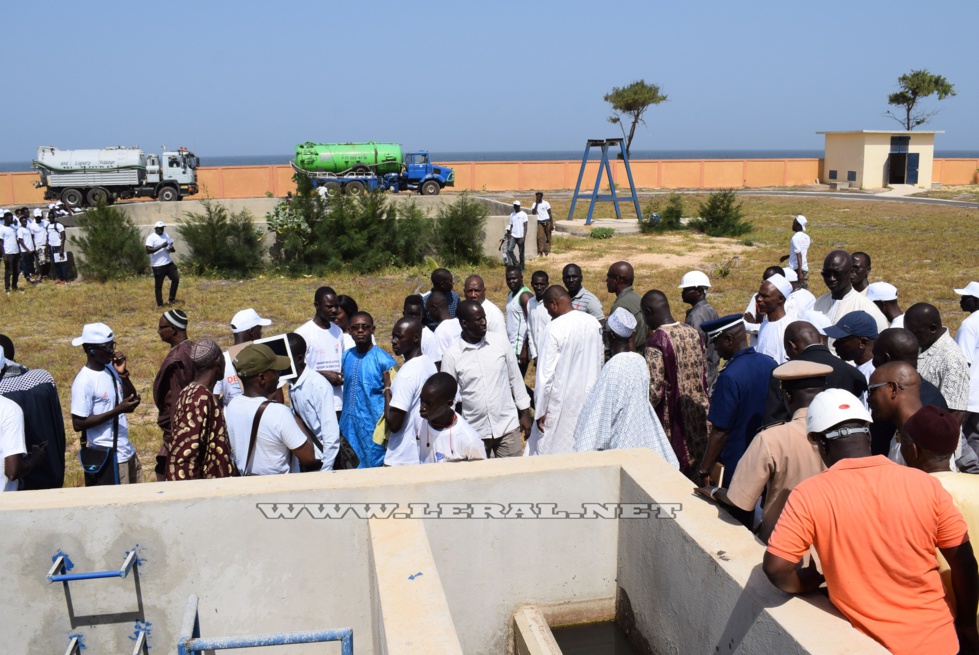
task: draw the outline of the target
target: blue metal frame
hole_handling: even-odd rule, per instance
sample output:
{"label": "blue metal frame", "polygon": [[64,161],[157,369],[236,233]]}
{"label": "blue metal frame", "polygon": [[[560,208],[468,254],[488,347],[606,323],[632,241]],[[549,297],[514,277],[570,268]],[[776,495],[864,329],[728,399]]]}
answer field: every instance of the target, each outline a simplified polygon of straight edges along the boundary
{"label": "blue metal frame", "polygon": [[68,574],[66,570],[65,558],[63,554],[57,557],[47,575],[47,583],[110,578],[126,578],[133,567],[138,566],[137,551],[135,547],[128,552],[122,566],[117,570],[99,571],[83,573]]}
{"label": "blue metal frame", "polygon": [[[616,191],[609,161],[609,147],[618,146],[620,150],[629,183],[631,195],[627,197],[623,195],[622,200],[632,200],[634,204],[638,221],[642,223],[642,217],[640,205],[627,153],[622,138],[612,138],[608,139],[593,139],[587,140],[580,170],[568,216],[568,220],[573,220],[574,210],[580,194],[580,190],[591,147],[601,147],[602,155],[595,184],[591,192],[590,203],[585,225],[591,225],[595,203],[611,201],[614,206],[616,218],[622,219],[619,204],[619,197]],[[610,190],[609,194],[599,194],[603,171],[607,176]]]}
{"label": "blue metal frame", "polygon": [[244,636],[208,638],[201,638],[198,607],[199,599],[194,593],[188,599],[177,647],[178,655],[190,655],[206,651],[316,643],[341,641],[341,655],[353,655],[353,628],[294,632],[272,633]]}

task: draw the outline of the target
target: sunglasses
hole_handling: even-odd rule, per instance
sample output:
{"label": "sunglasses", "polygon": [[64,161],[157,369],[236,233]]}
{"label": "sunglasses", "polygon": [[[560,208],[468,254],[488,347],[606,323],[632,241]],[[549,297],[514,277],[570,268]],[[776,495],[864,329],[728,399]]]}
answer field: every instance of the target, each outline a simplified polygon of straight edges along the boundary
{"label": "sunglasses", "polygon": [[905,389],[903,385],[894,381],[886,381],[880,383],[872,384],[868,386],[868,395],[875,389],[893,384],[897,388],[903,391]]}

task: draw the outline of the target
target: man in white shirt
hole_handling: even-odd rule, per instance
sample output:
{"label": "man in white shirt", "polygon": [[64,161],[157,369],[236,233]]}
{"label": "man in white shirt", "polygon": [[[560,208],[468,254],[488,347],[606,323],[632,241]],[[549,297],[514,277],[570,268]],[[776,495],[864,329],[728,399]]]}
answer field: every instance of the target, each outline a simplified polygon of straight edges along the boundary
{"label": "man in white shirt", "polygon": [[300,334],[291,333],[287,336],[292,355],[297,377],[289,382],[289,391],[290,405],[294,414],[302,420],[311,435],[317,458],[322,462],[321,470],[328,471],[333,469],[334,462],[339,451],[340,431],[333,399],[333,388],[324,378],[308,368],[305,362],[306,342]]}
{"label": "man in white shirt", "polygon": [[48,214],[48,225],[46,229],[47,237],[47,241],[50,251],[51,259],[54,265],[54,270],[57,277],[57,284],[62,285],[67,284],[67,260],[65,254],[65,229],[62,223],[59,222],[57,213],[52,210]]}
{"label": "man in white shirt", "polygon": [[536,360],[539,348],[539,343],[547,326],[551,320],[546,308],[543,304],[543,295],[549,285],[549,275],[544,271],[540,270],[533,273],[531,279],[531,287],[534,293],[534,297],[530,299],[527,306],[529,354],[531,360]]}
{"label": "man in white shirt", "polygon": [[343,331],[335,322],[339,309],[339,303],[336,292],[330,287],[324,286],[317,289],[314,295],[314,303],[315,313],[313,318],[294,331],[305,339],[307,345],[306,365],[315,372],[323,376],[333,387],[335,407],[338,419],[343,406],[342,369],[342,357],[344,349]]}
{"label": "man in white shirt", "polygon": [[127,414],[132,413],[140,403],[140,398],[130,378],[125,355],[115,350],[114,334],[107,325],[101,323],[85,324],[81,336],[72,340],[72,346],[82,347],[87,357],[86,363],[76,376],[71,388],[71,416],[73,430],[82,433],[82,438],[90,445],[108,448],[115,446],[118,466],[118,484],[139,483],[143,481],[142,468],[135,450],[129,439]]}
{"label": "man in white shirt", "polygon": [[169,278],[170,282],[169,297],[170,306],[175,302],[179,281],[179,275],[176,265],[169,255],[175,251],[173,240],[166,234],[164,221],[157,221],[154,225],[154,232],[147,236],[145,247],[146,251],[150,256],[150,262],[154,277],[155,285],[155,296],[158,307],[163,307],[162,293],[164,278]]}
{"label": "man in white shirt", "polygon": [[421,324],[414,319],[401,318],[392,329],[392,349],[396,355],[404,357],[405,363],[391,382],[389,370],[384,373],[385,384],[384,395],[385,400],[384,415],[388,427],[391,431],[384,460],[384,466],[419,464],[420,460],[417,429],[420,418],[419,407],[422,386],[431,376],[438,372],[433,362],[421,353],[420,338]]}
{"label": "man in white shirt", "polygon": [[791,268],[783,269],[785,278],[791,283],[793,291],[786,299],[786,311],[790,311],[797,316],[800,316],[807,312],[812,310],[815,303],[815,296],[807,289],[802,288],[797,273]]}
{"label": "man in white shirt", "polygon": [[480,303],[486,315],[487,330],[490,332],[495,332],[504,337],[507,337],[506,324],[506,320],[501,310],[492,302],[486,298],[484,280],[478,275],[472,275],[465,279],[464,294],[466,299],[475,301]]}
{"label": "man in white shirt", "polygon": [[[232,332],[234,345],[249,343],[262,337],[262,328],[271,325],[270,319],[260,317],[253,307],[237,312],[232,319],[230,325]],[[218,381],[213,390],[213,395],[221,397],[223,406],[227,408],[233,398],[242,394],[243,390],[229,354],[226,350],[223,354],[225,363],[223,376]]]}
{"label": "man in white shirt", "polygon": [[788,261],[789,267],[795,271],[803,288],[808,290],[808,264],[807,253],[811,243],[811,239],[806,233],[806,226],[808,222],[804,215],[796,215],[792,225],[793,235],[790,240],[790,254],[780,257],[780,262]]}
{"label": "man in white shirt", "polygon": [[436,324],[433,334],[438,349],[440,362],[443,354],[461,335],[459,320],[450,316],[448,309],[447,296],[439,291],[434,291],[429,294],[426,304],[427,312]]}
{"label": "man in white shirt", "polygon": [[872,301],[852,288],[852,258],[846,251],[834,250],[826,255],[821,273],[825,284],[830,291],[817,298],[814,309],[824,314],[835,324],[845,315],[854,311],[865,311],[875,320],[879,333],[888,328],[888,321]]}
{"label": "man in white shirt", "polygon": [[889,323],[889,328],[904,328],[904,313],[899,306],[897,301],[898,295],[898,290],[891,284],[884,282],[876,282],[869,285],[866,290],[866,297],[874,303],[885,317]]}
{"label": "man in white shirt", "polygon": [[457,391],[456,381],[447,373],[437,373],[429,378],[422,387],[419,406],[420,420],[417,430],[418,436],[420,463],[443,463],[486,459],[482,441],[465,419],[455,413],[453,406]]}
{"label": "man in white shirt", "polygon": [[784,306],[787,296],[791,294],[791,284],[782,275],[776,274],[761,283],[757,297],[757,305],[768,320],[761,323],[756,350],[760,353],[770,356],[777,364],[783,364],[788,360],[784,345],[784,335],[788,324],[796,320],[795,316],[787,313]]}
{"label": "man in white shirt", "polygon": [[[508,243],[508,251],[511,261],[519,265],[521,271],[525,270],[525,239],[528,217],[526,213],[521,210],[521,205],[519,200],[515,200],[513,204],[513,211],[510,216],[509,225],[507,229]],[[514,245],[519,251],[519,259],[518,261],[514,253]]]}
{"label": "man in white shirt", "polygon": [[563,287],[553,285],[544,293],[544,303],[553,319],[545,330],[538,355],[535,390],[535,405],[536,417],[528,443],[528,451],[531,455],[573,452],[574,448],[574,433],[579,414],[601,372],[604,353],[601,325],[593,316],[574,310],[571,297]]}
{"label": "man in white shirt", "polygon": [[18,280],[20,273],[20,248],[17,236],[17,228],[14,224],[13,213],[5,212],[3,218],[3,224],[0,228],[0,238],[3,244],[4,278],[5,290],[8,296],[12,290],[18,292]]}
{"label": "man in white shirt", "polygon": [[960,306],[963,311],[969,313],[968,317],[963,320],[955,337],[956,342],[963,352],[970,365],[970,387],[967,411],[962,426],[966,441],[971,448],[979,455],[979,310],[979,282],[971,281],[965,288],[953,290],[960,296]]}
{"label": "man in white shirt", "polygon": [[[0,396],[0,468],[0,493],[8,491],[16,491],[20,480],[28,474],[39,463],[44,452],[45,441],[40,445],[33,445],[30,455],[27,454],[23,411],[19,405],[10,399]],[[0,373],[6,366],[5,354],[0,349]]]}
{"label": "man in white shirt", "polygon": [[551,239],[553,228],[553,223],[550,203],[543,199],[543,193],[538,191],[535,195],[535,201],[532,206],[531,213],[537,217],[537,251],[545,257],[549,256],[551,248]]}
{"label": "man in white shirt", "polygon": [[28,221],[28,227],[32,232],[35,248],[35,262],[36,274],[39,281],[44,277],[48,276],[48,248],[47,233],[48,221],[43,218],[43,212],[39,209],[34,209],[33,214],[33,219]]}
{"label": "man in white shirt", "polygon": [[242,475],[268,475],[290,473],[293,456],[297,457],[302,470],[318,470],[320,465],[312,443],[303,432],[292,413],[286,406],[270,400],[278,387],[279,377],[277,371],[292,368],[288,357],[277,356],[266,344],[252,344],[242,349],[232,360],[243,388],[243,394],[235,397],[227,408],[226,418],[229,438],[236,464]]}
{"label": "man in white shirt", "polygon": [[17,229],[17,236],[21,257],[20,262],[22,276],[32,285],[36,284],[34,277],[34,256],[36,248],[34,242],[33,233],[29,226],[29,216],[25,207],[18,219],[20,225]]}
{"label": "man in white shirt", "polygon": [[451,375],[457,382],[463,417],[481,439],[485,447],[487,457],[509,457],[523,455],[523,435],[529,435],[532,421],[530,413],[530,399],[516,359],[507,341],[496,334],[487,331],[485,312],[477,302],[467,300],[459,305],[457,315],[462,327],[461,339],[453,344],[443,355],[442,372]]}

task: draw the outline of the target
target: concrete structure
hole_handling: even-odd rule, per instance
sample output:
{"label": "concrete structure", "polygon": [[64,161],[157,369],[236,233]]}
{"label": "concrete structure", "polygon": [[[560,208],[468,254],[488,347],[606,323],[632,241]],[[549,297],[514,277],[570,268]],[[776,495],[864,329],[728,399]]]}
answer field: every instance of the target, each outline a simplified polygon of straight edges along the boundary
{"label": "concrete structure", "polygon": [[896,185],[907,185],[930,188],[933,182],[934,141],[935,135],[945,133],[941,131],[911,131],[861,130],[863,131],[817,132],[825,136],[825,156],[821,179],[823,183],[841,187],[876,189]]}
{"label": "concrete structure", "polygon": [[[649,450],[632,450],[384,469],[2,494],[0,516],[7,537],[0,547],[6,589],[0,597],[0,628],[6,653],[60,653],[76,633],[91,653],[130,653],[136,624],[147,628],[151,652],[173,653],[188,596],[198,594],[201,636],[212,637],[288,631],[352,628],[357,655],[547,652],[547,626],[613,617],[631,624],[651,653],[877,654],[885,650],[846,624],[824,596],[790,597],[773,588],[760,570],[764,546],[739,525],[719,517],[719,508],[692,496],[690,482]],[[88,616],[72,627],[62,584],[48,584],[45,575],[57,553],[68,555],[76,572],[118,568],[127,550],[138,548],[138,579],[71,582],[73,614]],[[345,503],[374,503],[374,518],[359,518]],[[608,518],[564,518],[560,512],[584,512]],[[429,518],[395,519],[402,511]],[[440,503],[441,517],[430,517]]]}

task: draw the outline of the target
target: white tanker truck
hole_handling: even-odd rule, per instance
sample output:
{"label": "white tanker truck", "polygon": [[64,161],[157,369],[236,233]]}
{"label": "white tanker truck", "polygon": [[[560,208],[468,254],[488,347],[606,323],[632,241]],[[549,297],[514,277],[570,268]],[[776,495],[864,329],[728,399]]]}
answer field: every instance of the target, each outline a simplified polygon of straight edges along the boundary
{"label": "white tanker truck", "polygon": [[33,186],[45,189],[44,199],[59,200],[70,206],[95,205],[101,202],[111,203],[118,199],[137,197],[150,197],[164,201],[175,201],[198,192],[197,169],[200,164],[199,158],[185,148],[174,151],[164,151],[162,155],[146,154],[139,148],[111,147],[98,150],[62,150],[49,146],[38,147],[37,159],[32,162],[41,177]]}

